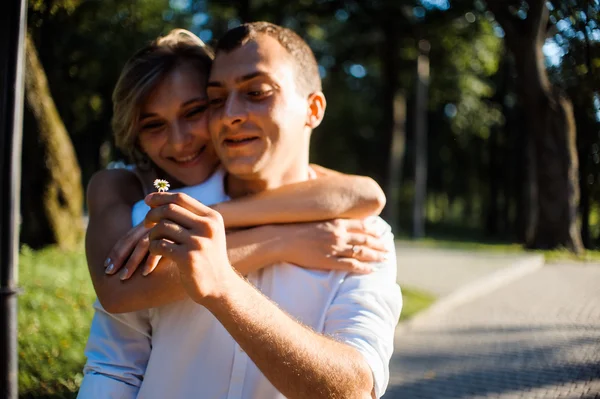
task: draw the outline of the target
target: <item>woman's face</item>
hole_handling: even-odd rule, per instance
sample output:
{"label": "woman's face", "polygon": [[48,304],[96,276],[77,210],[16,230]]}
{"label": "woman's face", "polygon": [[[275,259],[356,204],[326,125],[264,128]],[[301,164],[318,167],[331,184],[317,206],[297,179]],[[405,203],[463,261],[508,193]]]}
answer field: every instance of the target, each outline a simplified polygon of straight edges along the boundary
{"label": "woman's face", "polygon": [[205,79],[193,64],[187,63],[176,67],[156,86],[141,107],[138,138],[141,149],[159,168],[175,181],[171,181],[172,186],[182,185],[196,185],[206,180],[214,170],[218,162],[207,128],[207,101]]}

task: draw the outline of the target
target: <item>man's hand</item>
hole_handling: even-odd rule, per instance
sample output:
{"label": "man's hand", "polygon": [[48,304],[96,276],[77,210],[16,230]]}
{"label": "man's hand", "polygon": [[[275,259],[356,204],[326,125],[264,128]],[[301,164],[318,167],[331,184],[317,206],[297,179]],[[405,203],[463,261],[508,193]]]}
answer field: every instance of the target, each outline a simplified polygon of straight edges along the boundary
{"label": "man's hand", "polygon": [[145,227],[150,228],[149,236],[150,242],[150,253],[170,259],[176,263],[179,269],[182,283],[190,297],[198,303],[203,303],[208,300],[221,297],[227,290],[228,283],[233,278],[239,278],[229,263],[226,246],[225,230],[221,214],[185,194],[181,193],[151,193],[146,198],[146,203],[152,208],[148,213],[144,223]]}

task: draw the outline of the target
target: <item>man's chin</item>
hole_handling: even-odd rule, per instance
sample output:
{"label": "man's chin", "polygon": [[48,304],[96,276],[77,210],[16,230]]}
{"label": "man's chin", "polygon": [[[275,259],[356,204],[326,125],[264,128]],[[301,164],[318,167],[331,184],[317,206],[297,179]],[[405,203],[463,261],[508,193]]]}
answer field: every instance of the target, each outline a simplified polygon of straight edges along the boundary
{"label": "man's chin", "polygon": [[252,179],[258,177],[261,169],[259,163],[253,160],[245,159],[238,159],[234,160],[228,160],[221,163],[229,174],[245,180]]}

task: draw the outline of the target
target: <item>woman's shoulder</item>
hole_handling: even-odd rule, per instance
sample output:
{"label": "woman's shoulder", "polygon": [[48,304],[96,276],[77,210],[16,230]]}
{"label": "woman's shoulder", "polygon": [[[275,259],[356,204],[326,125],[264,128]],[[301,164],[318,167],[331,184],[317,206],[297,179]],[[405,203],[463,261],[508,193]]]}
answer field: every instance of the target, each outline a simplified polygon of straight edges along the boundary
{"label": "woman's shoulder", "polygon": [[139,177],[133,169],[125,168],[120,168],[116,169],[107,169],[101,170],[93,174],[88,184],[87,191],[87,196],[88,200],[101,198],[105,201],[123,201],[132,204],[136,202],[144,196],[143,186]]}

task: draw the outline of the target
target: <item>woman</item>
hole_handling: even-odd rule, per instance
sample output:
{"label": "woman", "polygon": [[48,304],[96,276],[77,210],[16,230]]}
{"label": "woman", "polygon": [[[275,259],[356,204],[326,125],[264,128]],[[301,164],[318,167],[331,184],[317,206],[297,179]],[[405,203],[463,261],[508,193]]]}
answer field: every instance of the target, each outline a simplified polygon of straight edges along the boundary
{"label": "woman", "polygon": [[[117,145],[137,162],[135,170],[109,170],[98,172],[89,183],[87,194],[90,219],[86,239],[86,250],[90,272],[101,306],[97,302],[86,353],[88,359],[79,397],[134,397],[142,381],[152,340],[153,310],[140,310],[166,305],[187,297],[180,283],[177,267],[148,255],[147,229],[140,223],[131,229],[132,211],[134,224],[142,222],[145,211],[142,198],[150,192],[155,178],[167,179],[173,188],[187,192],[202,202],[211,204],[211,192],[205,188],[212,180],[224,178],[210,141],[206,123],[207,101],[205,86],[213,54],[194,34],[177,29],[135,54],[126,64],[113,95],[114,109],[113,126]],[[384,201],[380,188],[370,178],[344,175],[313,165],[315,179],[213,206],[222,214],[227,228],[252,227],[245,230],[232,231],[227,235],[228,253],[231,264],[243,275],[266,266],[282,262],[292,263],[302,267],[348,270],[361,273],[369,273],[368,262],[379,261],[385,256],[385,250],[377,235],[362,219],[380,211]],[[193,186],[208,180],[200,193]],[[131,312],[111,316],[107,313]],[[141,264],[143,271],[135,273]]]}
{"label": "woman", "polygon": [[[90,218],[86,242],[86,249],[90,271],[100,302],[109,312],[126,312],[163,305],[184,297],[173,265],[163,264],[149,278],[141,278],[154,270],[158,262],[157,257],[146,257],[148,248],[147,231],[141,224],[131,229],[131,207],[150,192],[155,178],[167,179],[175,189],[198,184],[206,180],[218,167],[218,160],[212,148],[206,124],[207,103],[205,85],[213,54],[197,37],[187,31],[175,30],[134,55],[125,66],[113,95],[114,107],[113,126],[117,145],[136,162],[135,174],[127,170],[107,170],[97,173],[90,182],[87,195]],[[313,268],[352,270],[356,272],[368,272],[368,262],[381,260],[383,248],[372,231],[359,220],[338,220],[334,222],[291,224],[340,218],[361,219],[380,212],[385,199],[378,185],[371,178],[345,175],[312,165],[319,178],[213,206],[221,213],[228,228],[262,226],[228,234],[229,257],[233,266],[244,275],[261,267],[283,261]],[[127,284],[110,277],[122,268],[120,276]],[[143,273],[133,273],[143,262]]]}

